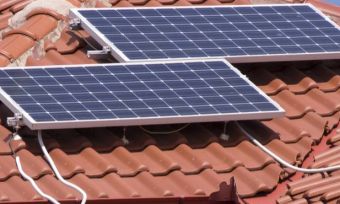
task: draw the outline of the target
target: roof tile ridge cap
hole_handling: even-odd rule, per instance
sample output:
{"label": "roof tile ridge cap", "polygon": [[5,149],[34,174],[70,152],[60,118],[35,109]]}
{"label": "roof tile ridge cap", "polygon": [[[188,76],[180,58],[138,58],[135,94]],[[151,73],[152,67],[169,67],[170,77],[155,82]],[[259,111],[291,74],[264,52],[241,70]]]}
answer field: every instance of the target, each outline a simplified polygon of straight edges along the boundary
{"label": "roof tile ridge cap", "polygon": [[65,20],[66,18],[66,17],[59,13],[54,10],[53,10],[46,8],[37,8],[33,10],[27,14],[26,18],[27,20],[32,17],[38,15],[47,15],[52,17],[59,21],[60,20]]}
{"label": "roof tile ridge cap", "polygon": [[[26,16],[26,18],[27,20],[34,16],[39,15],[47,15],[52,17],[56,19],[57,21],[66,19],[65,16],[64,16],[53,10],[45,8],[37,8],[33,10]],[[14,29],[9,31],[2,34],[3,39],[11,35],[15,34],[19,34],[24,35],[28,37],[32,38],[32,40],[37,41],[38,39],[39,38],[35,34],[24,29],[18,28],[14,28]],[[9,57],[5,54],[1,53],[2,54],[8,58]],[[11,59],[10,57],[9,59]]]}
{"label": "roof tile ridge cap", "polygon": [[35,41],[39,40],[38,39],[38,36],[37,38],[36,34],[33,33],[24,29],[18,28],[16,28],[7,32],[3,33],[3,39],[11,35],[17,34],[26,36],[30,38]]}

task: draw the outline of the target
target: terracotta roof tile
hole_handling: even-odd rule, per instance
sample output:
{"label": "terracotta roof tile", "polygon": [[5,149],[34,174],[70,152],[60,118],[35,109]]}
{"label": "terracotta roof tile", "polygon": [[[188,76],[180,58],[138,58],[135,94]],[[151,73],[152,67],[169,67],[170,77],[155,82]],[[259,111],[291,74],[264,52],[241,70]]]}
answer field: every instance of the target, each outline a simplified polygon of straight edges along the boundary
{"label": "terracotta roof tile", "polygon": [[309,112],[316,111],[311,106],[309,102],[304,101],[304,99],[307,100],[312,100],[314,103],[314,100],[319,100],[316,98],[311,98],[307,97],[304,95],[296,95],[289,91],[285,90],[272,97],[273,99],[279,103],[286,112],[286,116],[291,119],[303,117],[302,116]]}
{"label": "terracotta roof tile", "polygon": [[293,200],[292,199],[290,196],[284,196],[282,197],[277,200],[277,204],[284,204],[289,202]]}
{"label": "terracotta roof tile", "polygon": [[19,175],[19,171],[17,170],[15,162],[10,154],[5,156],[1,156],[0,160],[1,166],[0,177],[0,181],[5,181],[11,177],[17,175],[17,176]]}
{"label": "terracotta roof tile", "polygon": [[308,77],[299,70],[291,67],[288,67],[281,71],[275,73],[278,78],[282,80],[285,84],[287,84],[289,90],[294,93],[297,94],[301,94],[305,93],[310,90],[318,87],[316,82],[312,80],[312,79]]}
{"label": "terracotta roof tile", "polygon": [[2,11],[11,7],[23,1],[21,0],[4,0],[0,1],[0,11]]}
{"label": "terracotta roof tile", "polygon": [[[0,46],[0,54],[7,58],[8,62],[16,59],[29,49],[32,48],[35,42],[34,41],[31,37],[25,35],[12,33],[14,34],[8,35],[1,41]],[[5,64],[2,65],[5,66]]]}
{"label": "terracotta roof tile", "polygon": [[328,121],[327,122],[326,132],[328,132],[334,128],[339,124],[340,118],[340,112],[339,112],[335,113],[335,114],[331,116],[326,116],[322,118],[324,118]]}
{"label": "terracotta roof tile", "polygon": [[[285,196],[283,196],[276,201],[279,203],[290,203],[284,200],[293,200],[293,202],[297,202],[303,198],[308,202],[335,203],[340,197],[338,193],[339,178],[339,171],[334,171],[328,175],[327,173],[323,174],[318,173],[318,174],[309,175],[301,179],[296,180],[291,182],[287,184],[288,190]],[[320,142],[322,143],[319,150],[315,149],[314,156],[314,161],[311,163],[313,168],[324,167],[339,164],[339,160],[337,156],[339,150],[337,146],[335,147],[328,147],[325,142]],[[337,136],[337,131],[333,131],[333,132],[329,138],[324,141],[328,141]]]}
{"label": "terracotta roof tile", "polygon": [[177,3],[176,2],[176,0],[158,0],[159,3],[165,5],[169,5]]}
{"label": "terracotta roof tile", "polygon": [[54,12],[44,9],[40,9],[33,12],[27,16],[27,21],[22,25],[18,27],[3,34],[3,39],[0,43],[0,52],[3,56],[7,58],[7,59],[2,60],[4,66],[18,58],[23,54],[30,49],[35,45],[35,41],[40,40],[55,29],[56,29],[58,20],[60,20],[60,14],[58,17]]}
{"label": "terracotta roof tile", "polygon": [[23,9],[29,4],[33,2],[35,0],[22,0],[24,1],[19,1],[21,2],[17,3],[11,7],[10,8],[9,10],[13,13],[16,13]]}
{"label": "terracotta roof tile", "polygon": [[256,68],[253,70],[250,71],[252,72],[247,73],[247,75],[250,79],[254,83],[260,88],[267,94],[270,95],[274,95],[283,90],[288,89],[288,86],[281,80],[277,78],[276,78],[274,74],[270,73],[270,71],[264,68]]}
{"label": "terracotta roof tile", "polygon": [[[3,202],[13,202],[25,200],[29,202],[35,201],[37,200],[41,200],[41,197],[33,190],[35,189],[30,188],[30,184],[26,182],[23,182],[21,178],[17,176],[14,176],[10,178],[5,182],[1,182],[0,184],[2,191],[0,194],[0,197]],[[21,189],[20,193],[18,193],[18,189]]]}
{"label": "terracotta roof tile", "polygon": [[85,1],[75,0],[66,0],[75,6],[77,7],[81,7],[81,3]]}
{"label": "terracotta roof tile", "polygon": [[[208,203],[219,192],[224,196],[231,177],[235,178],[238,193],[242,198],[242,202],[253,203],[291,203],[325,202],[334,204],[339,197],[337,177],[340,171],[322,175],[320,174],[308,175],[299,181],[303,174],[282,168],[270,157],[246,139],[242,132],[234,122],[229,122],[226,127],[229,140],[221,139],[224,123],[193,124],[180,132],[168,135],[151,135],[136,127],[128,127],[123,141],[123,128],[105,128],[57,131],[45,131],[44,141],[61,174],[67,179],[85,189],[91,202],[100,201],[110,203],[114,200],[129,203],[141,202],[198,203]],[[325,134],[340,122],[340,67],[338,61],[322,61],[324,62],[274,63],[240,65],[240,69],[259,87],[287,110],[286,117],[262,121],[245,121],[241,123],[248,132],[288,162],[305,166],[325,166],[339,163],[338,150],[340,144],[339,133]],[[46,38],[65,18],[53,10],[35,9],[19,27],[8,30],[8,19],[28,5],[30,0],[14,1],[2,0],[0,4],[0,29],[7,29],[0,43],[0,65],[6,66],[36,46],[39,40],[43,45],[44,52],[42,56],[29,55],[25,65],[81,64],[111,62],[116,62],[111,58],[100,60],[89,59],[86,54],[87,50],[94,49],[99,45],[85,32],[63,29],[58,39]],[[50,168],[42,157],[36,137],[29,132],[22,132],[23,139],[12,141],[14,151],[20,156],[25,171],[36,180],[42,190],[62,201],[79,201],[81,197],[77,192],[66,187],[56,180]],[[20,202],[47,203],[33,189],[29,183],[20,178],[8,145],[10,131],[0,125],[0,202]],[[212,4],[250,4],[249,0],[113,0],[108,2],[114,6],[144,6]],[[309,0],[335,19],[339,17],[338,10],[322,2]],[[162,131],[177,129],[177,125],[150,126],[149,130]],[[69,0],[74,6],[90,5],[87,1]],[[92,5],[102,7],[108,5],[97,1]],[[4,118],[8,111],[2,107],[1,114]],[[315,184],[315,188],[300,188]],[[330,180],[335,181],[328,185],[323,185]]]}
{"label": "terracotta roof tile", "polygon": [[5,67],[3,66],[7,66],[10,62],[8,58],[0,54],[0,66]]}
{"label": "terracotta roof tile", "polygon": [[339,6],[335,6],[331,4],[329,4],[329,3],[322,0],[307,0],[306,3],[310,3],[322,10],[323,12],[329,15],[335,16],[339,17],[340,9],[340,7]]}
{"label": "terracotta roof tile", "polygon": [[339,111],[340,105],[339,94],[336,93],[338,92],[332,93],[325,93],[317,89],[313,89],[308,92],[304,95],[302,95],[299,97],[301,101],[303,101],[308,104],[311,108],[319,114],[325,116],[329,115],[333,115],[335,112]]}
{"label": "terracotta roof tile", "polygon": [[339,141],[340,143],[340,133],[337,134],[333,137],[328,140],[327,143],[332,145],[336,146],[340,145]]}
{"label": "terracotta roof tile", "polygon": [[21,159],[21,161],[22,165],[25,170],[26,173],[33,178],[37,179],[43,175],[48,174],[52,174],[52,171],[51,171],[49,166],[46,163],[41,156],[36,156],[34,155],[30,152],[24,149],[16,153]]}
{"label": "terracotta roof tile", "polygon": [[36,57],[30,56],[27,60],[27,66],[44,65],[60,65],[65,64],[63,65],[72,64],[89,64],[98,63],[98,61],[91,59],[87,58],[87,56],[82,50],[78,50],[72,54],[68,54],[64,55],[53,49],[49,49],[46,53],[44,57],[40,59],[34,58]]}
{"label": "terracotta roof tile", "polygon": [[[65,20],[65,17],[64,16],[60,14],[56,11],[50,9],[44,8],[35,8],[35,9],[28,13],[26,17],[27,20],[35,16],[40,15],[44,15],[49,16],[54,18],[54,20]],[[29,25],[28,27],[30,27]]]}
{"label": "terracotta roof tile", "polygon": [[[99,191],[107,191],[100,193],[94,193],[95,195],[90,195],[90,199],[98,199],[98,194],[107,195],[114,198],[135,197],[151,198],[154,197],[183,196],[187,197],[194,196],[208,196],[212,193],[218,190],[219,183],[224,180],[226,183],[232,174],[224,173],[219,174],[209,169],[208,169],[196,174],[190,175],[186,175],[179,171],[174,171],[170,173],[165,177],[155,176],[147,172],[142,172],[133,177],[121,177],[114,173],[110,173],[99,179],[96,178],[90,179],[82,174],[78,174],[70,179],[73,182],[86,189],[92,188],[92,186],[103,186],[103,182],[113,183],[113,177],[115,185],[106,186],[100,189],[96,188]],[[237,185],[243,190],[237,192],[244,196],[250,196],[259,191],[268,191],[276,185],[281,170],[275,163],[267,166],[260,171],[249,172],[246,168],[242,167],[236,168],[233,176],[235,176]],[[121,185],[129,190],[122,195],[122,193],[115,193],[121,189]],[[255,179],[265,175],[266,175],[266,179]],[[249,185],[248,178],[253,181],[252,185]]]}
{"label": "terracotta roof tile", "polygon": [[297,141],[304,137],[311,137],[313,140],[318,141],[321,139],[327,121],[319,115],[314,112],[308,112],[304,117],[297,119],[291,120],[287,118],[278,118],[268,121],[264,121],[264,124],[279,133],[280,139],[288,143]]}
{"label": "terracotta roof tile", "polygon": [[313,70],[309,69],[304,72],[304,73],[313,79],[314,81],[318,83],[320,89],[325,92],[330,92],[335,91],[340,88],[340,76],[332,70],[327,68],[326,66],[317,66],[312,69]]}
{"label": "terracotta roof tile", "polygon": [[20,34],[25,35],[30,37],[34,40],[36,41],[41,39],[51,32],[57,27],[57,23],[59,19],[54,16],[51,12],[44,9],[44,10],[35,11],[28,16],[27,17],[27,21],[21,26],[8,32],[4,37],[5,39],[7,35],[16,34]]}
{"label": "terracotta roof tile", "polygon": [[83,48],[85,46],[83,40],[81,40],[82,38],[70,31],[65,31],[67,32],[62,32],[60,37],[58,41],[56,43],[52,43],[50,44],[54,47],[48,48],[46,48],[47,51],[54,48],[55,49],[61,54],[72,54],[76,52],[79,49]]}
{"label": "terracotta roof tile", "polygon": [[14,15],[10,12],[6,12],[8,13],[4,13],[0,15],[0,30],[2,30],[8,27],[8,20]]}

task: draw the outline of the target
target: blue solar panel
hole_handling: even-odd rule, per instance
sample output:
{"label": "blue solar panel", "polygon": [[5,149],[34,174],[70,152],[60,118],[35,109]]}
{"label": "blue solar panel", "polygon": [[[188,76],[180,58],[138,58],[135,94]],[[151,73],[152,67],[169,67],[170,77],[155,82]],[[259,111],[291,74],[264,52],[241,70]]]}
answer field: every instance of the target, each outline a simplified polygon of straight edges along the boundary
{"label": "blue solar panel", "polygon": [[78,9],[70,11],[73,17],[80,19],[81,25],[101,43],[112,47],[113,54],[121,61],[159,60],[181,58],[201,58],[224,57],[235,62],[266,60],[268,56],[281,56],[283,60],[291,60],[291,56],[299,56],[303,59],[314,59],[330,57],[339,56],[340,50],[340,30],[328,19],[322,15],[309,4],[302,5],[283,5],[241,6],[231,7],[227,6],[209,7],[195,7],[187,8],[183,7],[169,8],[121,8],[99,9]]}
{"label": "blue solar panel", "polygon": [[0,70],[1,101],[11,108],[13,112],[22,112],[27,120],[28,126],[33,129],[41,129],[132,125],[214,121],[257,119],[270,118],[281,115],[283,111],[280,107],[245,78],[238,71],[225,61],[199,61],[195,62],[179,62],[135,64],[107,64],[90,66],[33,68],[17,68]]}

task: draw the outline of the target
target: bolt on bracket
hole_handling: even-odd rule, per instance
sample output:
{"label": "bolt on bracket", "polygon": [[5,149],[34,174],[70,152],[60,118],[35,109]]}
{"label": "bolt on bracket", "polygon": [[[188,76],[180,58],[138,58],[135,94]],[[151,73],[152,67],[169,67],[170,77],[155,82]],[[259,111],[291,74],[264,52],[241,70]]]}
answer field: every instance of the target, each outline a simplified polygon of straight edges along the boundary
{"label": "bolt on bracket", "polygon": [[70,20],[68,25],[69,27],[69,29],[73,30],[77,30],[81,28],[81,22],[79,18],[75,18]]}
{"label": "bolt on bracket", "polygon": [[89,50],[87,51],[87,55],[89,58],[96,59],[104,59],[108,57],[108,55],[110,52],[111,51],[109,46],[105,46],[100,50]]}
{"label": "bolt on bracket", "polygon": [[15,113],[13,117],[8,117],[7,120],[7,125],[11,127],[12,127],[17,130],[22,126],[23,126],[23,122],[22,121],[23,117],[22,113]]}

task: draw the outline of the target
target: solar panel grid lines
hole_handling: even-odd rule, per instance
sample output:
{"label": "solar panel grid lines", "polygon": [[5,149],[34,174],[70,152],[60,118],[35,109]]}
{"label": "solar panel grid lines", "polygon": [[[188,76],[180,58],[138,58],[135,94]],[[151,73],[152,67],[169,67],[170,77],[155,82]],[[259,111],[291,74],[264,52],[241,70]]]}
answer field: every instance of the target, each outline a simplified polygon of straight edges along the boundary
{"label": "solar panel grid lines", "polygon": [[236,69],[231,66],[227,61],[195,61],[181,62],[110,64],[42,67],[26,68],[19,68],[0,70],[0,93],[1,101],[7,105],[13,112],[23,113],[25,124],[32,129],[50,129],[86,127],[121,126],[156,124],[215,121],[257,119],[263,119],[281,116],[284,112],[281,107],[269,98]]}
{"label": "solar panel grid lines", "polygon": [[225,57],[231,62],[246,62],[313,59],[339,58],[340,50],[340,31],[338,26],[311,5],[272,5],[238,6],[184,7],[126,8],[94,9],[71,9],[71,18],[79,18],[82,26],[88,32],[100,43],[104,46],[110,45],[113,54],[120,62],[162,60],[178,60],[204,58],[211,59]]}

